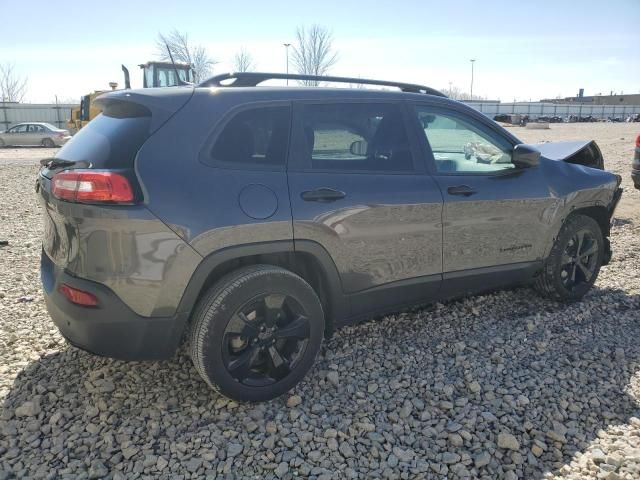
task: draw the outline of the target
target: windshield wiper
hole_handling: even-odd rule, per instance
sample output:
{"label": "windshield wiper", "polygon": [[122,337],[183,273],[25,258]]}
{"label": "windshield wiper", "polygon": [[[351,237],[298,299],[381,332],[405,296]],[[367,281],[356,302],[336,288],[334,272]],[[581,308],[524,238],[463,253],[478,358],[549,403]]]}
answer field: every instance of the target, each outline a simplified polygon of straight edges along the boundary
{"label": "windshield wiper", "polygon": [[65,160],[54,158],[49,158],[40,160],[40,165],[50,169],[60,167],[65,167],[77,164],[76,162]]}

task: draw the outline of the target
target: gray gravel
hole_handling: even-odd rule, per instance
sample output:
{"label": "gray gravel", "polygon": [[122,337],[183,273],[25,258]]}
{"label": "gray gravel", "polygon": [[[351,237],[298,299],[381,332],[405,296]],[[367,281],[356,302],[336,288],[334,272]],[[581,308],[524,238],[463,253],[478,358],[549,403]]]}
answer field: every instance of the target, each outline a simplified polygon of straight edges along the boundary
{"label": "gray gravel", "polygon": [[46,314],[39,288],[40,212],[33,199],[34,166],[0,164],[0,240],[9,239],[9,245],[0,249],[0,478],[172,478],[466,478],[640,478],[640,258],[638,222],[618,221],[613,233],[614,262],[603,270],[596,287],[582,303],[566,306],[542,300],[529,289],[506,291],[403,313],[339,331],[325,346],[315,368],[289,396],[259,405],[241,404],[222,398],[207,388],[183,351],[166,363],[127,363],[96,357],[66,345]]}

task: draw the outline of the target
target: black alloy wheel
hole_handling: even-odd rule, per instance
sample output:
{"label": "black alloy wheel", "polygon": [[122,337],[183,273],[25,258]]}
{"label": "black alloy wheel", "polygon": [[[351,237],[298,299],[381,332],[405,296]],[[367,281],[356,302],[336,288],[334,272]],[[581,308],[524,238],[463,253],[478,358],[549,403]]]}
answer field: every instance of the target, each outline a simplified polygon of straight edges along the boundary
{"label": "black alloy wheel", "polygon": [[233,315],[226,327],[223,340],[223,362],[231,376],[241,383],[250,386],[266,386],[283,379],[294,369],[303,355],[307,346],[310,332],[309,319],[301,305],[293,297],[282,294],[269,294],[259,296],[246,303]]}
{"label": "black alloy wheel", "polygon": [[228,397],[240,401],[263,401],[275,398],[285,393],[295,386],[311,368],[319,351],[324,336],[325,318],[322,303],[313,288],[301,277],[289,270],[271,265],[255,265],[241,268],[224,276],[202,296],[192,317],[189,346],[192,359],[197,370],[210,387]]}
{"label": "black alloy wheel", "polygon": [[561,280],[564,286],[568,291],[572,291],[584,284],[588,284],[596,273],[598,265],[598,259],[599,245],[594,235],[588,230],[580,230],[570,238],[562,255]]}
{"label": "black alloy wheel", "polygon": [[573,214],[563,224],[540,273],[534,278],[534,285],[541,294],[556,301],[569,302],[580,300],[590,289],[596,280],[605,257],[605,243],[602,230],[594,218],[585,215]]}

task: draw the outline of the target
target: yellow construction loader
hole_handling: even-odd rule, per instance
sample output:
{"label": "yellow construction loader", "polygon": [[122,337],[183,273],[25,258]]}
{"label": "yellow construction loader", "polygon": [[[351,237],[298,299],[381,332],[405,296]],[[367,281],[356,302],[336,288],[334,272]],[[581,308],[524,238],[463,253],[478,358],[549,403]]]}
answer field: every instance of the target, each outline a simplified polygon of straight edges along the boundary
{"label": "yellow construction loader", "polygon": [[[194,79],[194,73],[191,65],[186,64],[163,62],[155,62],[151,61],[138,66],[143,70],[143,88],[162,87],[168,87],[192,83]],[[72,133],[79,130],[102,111],[94,105],[94,100],[100,95],[107,92],[109,90],[97,90],[92,93],[81,97],[80,106],[71,110],[71,117],[67,122],[67,127]],[[122,64],[125,81],[125,89],[131,88],[130,83],[129,70]],[[110,82],[111,91],[117,89],[118,84],[115,82]]]}

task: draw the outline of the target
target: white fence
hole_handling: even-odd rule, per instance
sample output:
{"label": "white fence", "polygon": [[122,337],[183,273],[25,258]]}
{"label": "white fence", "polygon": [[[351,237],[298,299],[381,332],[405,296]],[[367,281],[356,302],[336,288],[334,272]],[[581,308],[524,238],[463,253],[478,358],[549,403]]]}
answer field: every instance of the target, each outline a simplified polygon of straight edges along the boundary
{"label": "white fence", "polygon": [[[640,105],[615,105],[561,104],[532,102],[514,103],[486,102],[474,102],[466,101],[465,103],[493,119],[496,114],[517,114],[528,115],[532,120],[542,116],[559,116],[563,118],[573,115],[582,117],[591,116],[604,119],[611,117],[617,117],[623,120],[632,115],[640,114]],[[66,122],[70,117],[72,108],[79,106],[72,104],[30,104],[6,103],[0,102],[0,131],[5,130],[16,123],[27,122],[47,122],[63,129]]]}
{"label": "white fence", "polygon": [[71,110],[79,105],[69,104],[23,104],[8,102],[0,102],[0,131],[5,130],[15,124],[23,122],[45,122],[50,123],[60,128],[64,128],[67,120],[70,120]]}
{"label": "white fence", "polygon": [[488,102],[474,102],[467,101],[463,102],[481,112],[492,119],[499,114],[517,114],[528,115],[532,120],[542,116],[557,116],[565,118],[571,115],[575,116],[584,117],[590,116],[602,119],[617,117],[623,120],[632,115],[640,114],[640,105],[601,105],[579,104],[574,103],[568,104],[563,104],[532,102],[512,103]]}

